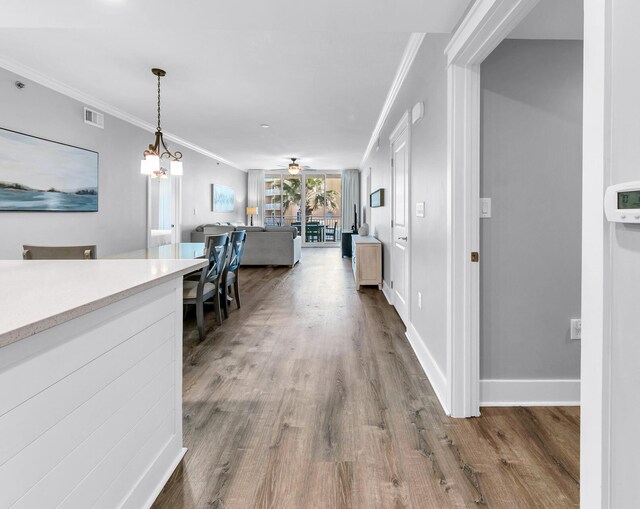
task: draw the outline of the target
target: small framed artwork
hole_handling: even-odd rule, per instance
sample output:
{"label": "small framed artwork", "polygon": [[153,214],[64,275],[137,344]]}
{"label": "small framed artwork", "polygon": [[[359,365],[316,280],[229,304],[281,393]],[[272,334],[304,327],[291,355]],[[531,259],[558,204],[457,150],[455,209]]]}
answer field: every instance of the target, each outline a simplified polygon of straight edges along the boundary
{"label": "small framed artwork", "polygon": [[93,151],[0,128],[0,211],[67,212],[98,212],[98,153]]}
{"label": "small framed artwork", "polygon": [[375,191],[370,194],[370,207],[375,208],[384,206],[384,188],[383,190],[382,188]]}
{"label": "small framed artwork", "polygon": [[235,208],[235,196],[234,189],[229,187],[216,184],[212,184],[212,210],[215,212],[233,212]]}

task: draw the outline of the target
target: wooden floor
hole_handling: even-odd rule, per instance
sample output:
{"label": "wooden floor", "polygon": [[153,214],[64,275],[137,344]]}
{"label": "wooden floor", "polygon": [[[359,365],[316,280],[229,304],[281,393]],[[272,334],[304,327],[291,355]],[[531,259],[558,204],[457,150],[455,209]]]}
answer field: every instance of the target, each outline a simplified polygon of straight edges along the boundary
{"label": "wooden floor", "polygon": [[243,308],[234,308],[222,326],[216,328],[212,312],[207,313],[208,338],[199,344],[193,316],[185,318],[184,381],[184,442],[189,451],[155,503],[154,508],[268,508],[281,509],[490,507],[495,508],[552,508],[577,507],[579,498],[579,410],[575,408],[484,408],[480,418],[458,420],[446,418],[404,334],[404,326],[381,292],[372,287],[356,293],[348,259],[342,260],[336,249],[306,249],[296,268],[245,268],[240,275]]}

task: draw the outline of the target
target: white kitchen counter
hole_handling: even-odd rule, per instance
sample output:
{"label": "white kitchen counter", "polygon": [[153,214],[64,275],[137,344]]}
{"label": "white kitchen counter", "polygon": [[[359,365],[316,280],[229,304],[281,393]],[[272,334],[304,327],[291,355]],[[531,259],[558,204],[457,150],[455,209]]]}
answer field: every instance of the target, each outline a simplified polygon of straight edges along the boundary
{"label": "white kitchen counter", "polygon": [[206,265],[205,259],[188,260],[110,260],[0,261],[0,446],[0,508],[29,509],[36,507],[126,509],[148,509],[186,452],[182,445],[182,401],[183,275]]}
{"label": "white kitchen counter", "polygon": [[204,259],[190,260],[60,260],[0,261],[0,348],[44,330],[102,307],[171,279],[196,270],[206,264]]}

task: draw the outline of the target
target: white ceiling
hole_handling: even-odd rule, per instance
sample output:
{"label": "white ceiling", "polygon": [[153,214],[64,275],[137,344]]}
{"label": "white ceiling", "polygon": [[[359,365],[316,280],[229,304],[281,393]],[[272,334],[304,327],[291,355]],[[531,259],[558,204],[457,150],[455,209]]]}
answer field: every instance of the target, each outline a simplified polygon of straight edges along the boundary
{"label": "white ceiling", "polygon": [[[162,66],[168,73],[162,81],[162,128],[244,168],[273,168],[295,155],[302,164],[324,169],[357,168],[373,130],[411,32],[450,32],[470,0],[327,0],[312,2],[297,0],[200,1],[140,0],[4,0],[0,20],[0,62],[18,63],[147,122],[155,124],[155,79],[149,68]],[[263,122],[271,126],[268,130],[260,127]]]}

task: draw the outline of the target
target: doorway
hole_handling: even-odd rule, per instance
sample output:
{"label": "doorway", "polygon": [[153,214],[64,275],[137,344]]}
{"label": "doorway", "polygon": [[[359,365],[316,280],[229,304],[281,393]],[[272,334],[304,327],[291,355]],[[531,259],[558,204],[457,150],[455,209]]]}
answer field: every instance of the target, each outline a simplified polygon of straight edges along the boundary
{"label": "doorway", "polygon": [[445,401],[452,417],[470,417],[480,415],[480,272],[478,263],[481,259],[480,246],[480,187],[481,65],[488,56],[538,4],[538,0],[477,0],[451,38],[446,50],[448,80],[448,145],[447,198],[448,202],[447,223],[447,394]]}
{"label": "doorway", "polygon": [[340,173],[322,172],[314,170],[306,170],[301,174],[294,176],[282,171],[269,172],[265,175],[264,210],[265,226],[294,226],[302,238],[304,247],[339,247],[343,225],[342,212],[342,177]]}
{"label": "doorway", "polygon": [[506,39],[481,63],[481,158],[479,186],[482,204],[479,222],[480,246],[479,350],[481,407],[531,405],[576,406],[580,400],[580,343],[571,322],[581,317],[581,277],[582,109],[582,63],[583,45],[581,40]]}
{"label": "doorway", "polygon": [[179,176],[168,176],[154,179],[148,177],[147,186],[147,248],[168,244],[179,243],[181,236],[181,180]]}

